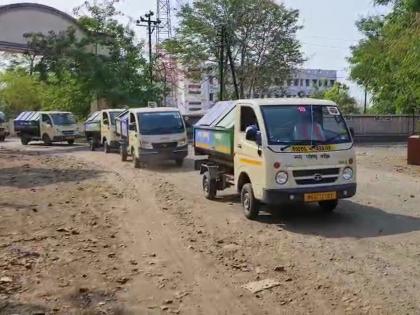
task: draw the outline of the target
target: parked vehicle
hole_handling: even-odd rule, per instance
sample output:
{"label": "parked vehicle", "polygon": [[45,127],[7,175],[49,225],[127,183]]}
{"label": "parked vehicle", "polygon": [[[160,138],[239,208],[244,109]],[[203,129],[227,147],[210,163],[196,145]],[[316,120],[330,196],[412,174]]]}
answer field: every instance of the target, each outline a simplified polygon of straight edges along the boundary
{"label": "parked vehicle", "polygon": [[139,108],[127,110],[116,118],[116,132],[120,137],[121,145],[120,150],[122,161],[127,161],[127,156],[132,156],[134,167],[139,168],[144,163],[162,160],[175,160],[177,165],[181,166],[188,153],[188,145],[185,124],[178,109],[171,108]]}
{"label": "parked vehicle", "polygon": [[5,140],[5,138],[9,135],[9,131],[8,124],[5,114],[2,112],[0,112],[0,142],[6,141]]}
{"label": "parked vehicle", "polygon": [[90,144],[90,147],[92,151],[102,143],[105,153],[109,153],[114,149],[118,149],[120,144],[119,139],[116,133],[115,126],[115,118],[119,115],[125,110],[122,109],[108,109],[92,113],[84,123],[85,134],[87,139]]}
{"label": "parked vehicle", "polygon": [[336,207],[339,199],[353,197],[356,192],[356,168],[352,134],[338,108],[334,102],[314,99],[291,99],[265,99],[243,100],[217,103],[194,127],[194,146],[196,155],[208,155],[208,158],[197,162],[196,167],[203,176],[202,183],[204,194],[209,199],[214,199],[218,191],[234,186],[241,196],[241,201],[246,218],[253,219],[257,217],[261,204],[277,205],[289,202],[318,202],[321,208],[327,211],[333,211]]}
{"label": "parked vehicle", "polygon": [[67,141],[70,146],[75,142],[75,138],[79,136],[75,119],[72,113],[68,112],[50,111],[41,111],[35,112],[31,111],[29,112],[22,112],[14,121],[14,127],[17,134],[20,138],[23,145],[27,145],[31,141],[35,141],[42,140],[45,144],[50,145],[54,142],[60,142]]}

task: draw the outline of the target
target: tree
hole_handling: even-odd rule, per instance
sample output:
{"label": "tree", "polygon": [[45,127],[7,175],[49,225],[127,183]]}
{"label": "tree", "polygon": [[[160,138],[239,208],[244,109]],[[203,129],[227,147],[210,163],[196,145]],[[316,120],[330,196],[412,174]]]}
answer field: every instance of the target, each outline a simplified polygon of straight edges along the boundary
{"label": "tree", "polygon": [[43,87],[41,83],[33,77],[29,76],[25,71],[21,69],[11,70],[0,73],[0,110],[6,113],[7,116],[12,117],[25,110],[39,110],[41,107],[41,102],[40,92]]}
{"label": "tree", "polygon": [[327,90],[319,91],[313,96],[314,98],[325,99],[330,100],[336,103],[339,107],[342,113],[347,114],[355,114],[360,113],[360,109],[357,107],[357,103],[354,98],[350,96],[349,91],[349,87],[344,84],[339,83],[335,83],[334,86]]}
{"label": "tree", "polygon": [[297,10],[287,10],[283,4],[277,4],[270,0],[196,0],[191,4],[186,4],[182,6],[178,15],[180,22],[176,37],[164,43],[166,50],[180,58],[184,64],[195,68],[206,62],[216,64],[219,60],[222,42],[225,49],[224,64],[230,66],[224,70],[229,70],[230,76],[227,81],[231,92],[238,89],[238,95],[242,98],[255,92],[264,93],[267,87],[287,79],[292,71],[303,62],[299,43],[296,39],[296,32],[301,28],[297,23],[299,14]]}
{"label": "tree", "polygon": [[365,36],[358,45],[352,48],[352,55],[349,60],[352,65],[351,72],[351,78],[368,89],[373,96],[373,111],[380,113],[411,113],[420,106],[420,0],[376,0],[377,4],[393,4],[393,9],[391,13],[383,17],[375,16],[361,19],[357,24],[358,28]]}
{"label": "tree", "polygon": [[51,32],[44,34],[38,33],[26,34],[29,46],[28,63],[17,62],[15,68],[24,68],[34,81],[38,81],[44,87],[38,97],[39,103],[43,109],[69,110],[81,117],[85,116],[89,113],[92,100],[97,99],[105,99],[109,107],[120,107],[124,105],[147,106],[147,101],[159,101],[163,92],[160,84],[151,84],[147,76],[148,65],[142,53],[142,45],[136,43],[134,31],[118,22],[115,18],[118,14],[114,6],[115,0],[106,0],[99,3],[95,1],[87,1],[75,11],[78,15],[78,21],[84,35],[80,37],[79,32],[74,27],[59,33]]}

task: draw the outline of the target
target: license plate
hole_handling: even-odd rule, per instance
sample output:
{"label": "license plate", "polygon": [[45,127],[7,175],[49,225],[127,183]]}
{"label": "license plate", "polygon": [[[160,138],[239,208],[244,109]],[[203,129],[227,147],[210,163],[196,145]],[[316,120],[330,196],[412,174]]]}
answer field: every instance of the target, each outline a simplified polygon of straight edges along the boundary
{"label": "license plate", "polygon": [[307,202],[315,202],[329,200],[333,200],[337,199],[337,193],[335,192],[322,192],[320,193],[309,193],[304,195],[304,201]]}

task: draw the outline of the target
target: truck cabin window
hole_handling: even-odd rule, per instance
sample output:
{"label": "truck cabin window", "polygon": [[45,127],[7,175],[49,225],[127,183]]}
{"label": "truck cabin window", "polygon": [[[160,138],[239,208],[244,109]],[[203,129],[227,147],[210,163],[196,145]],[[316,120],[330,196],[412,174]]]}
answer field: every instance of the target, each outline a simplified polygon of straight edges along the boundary
{"label": "truck cabin window", "polygon": [[183,120],[179,112],[154,112],[150,113],[139,113],[138,116],[140,128],[140,133],[146,135],[153,135],[172,134],[183,133],[185,130]]}
{"label": "truck cabin window", "polygon": [[42,117],[42,122],[48,125],[52,125],[51,119],[49,115],[47,114],[43,114]]}
{"label": "truck cabin window", "polygon": [[254,111],[251,107],[243,106],[242,108],[241,106],[240,125],[240,130],[241,132],[245,132],[247,128],[251,126],[256,126],[258,130],[259,129],[258,125],[257,118]]}
{"label": "truck cabin window", "polygon": [[313,145],[347,143],[352,141],[345,121],[337,107],[333,106],[308,105],[298,106],[282,106],[261,106],[267,132],[268,143],[272,145],[290,144]]}
{"label": "truck cabin window", "polygon": [[76,123],[74,118],[72,114],[68,113],[54,113],[50,115],[54,124],[54,125],[61,126],[72,125]]}
{"label": "truck cabin window", "polygon": [[132,113],[130,113],[129,126],[129,130],[134,131],[138,132],[137,131],[137,127],[136,124],[135,115]]}
{"label": "truck cabin window", "polygon": [[109,125],[108,114],[107,112],[103,112],[103,114],[102,121],[104,125]]}

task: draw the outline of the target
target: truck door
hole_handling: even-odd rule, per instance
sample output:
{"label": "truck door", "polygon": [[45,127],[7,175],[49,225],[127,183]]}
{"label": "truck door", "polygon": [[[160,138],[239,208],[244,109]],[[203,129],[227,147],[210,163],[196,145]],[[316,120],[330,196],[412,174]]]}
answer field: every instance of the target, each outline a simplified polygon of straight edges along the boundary
{"label": "truck door", "polygon": [[235,155],[234,159],[235,165],[235,176],[237,181],[241,173],[246,173],[249,177],[253,186],[254,192],[257,198],[260,197],[258,192],[262,187],[264,172],[262,154],[258,144],[255,140],[246,140],[246,129],[251,126],[255,126],[259,129],[260,127],[254,110],[251,106],[241,105],[240,108],[238,120],[235,124]]}
{"label": "truck door", "polygon": [[44,134],[47,134],[51,140],[53,139],[55,135],[52,121],[51,117],[47,114],[42,114],[41,119],[40,137],[42,138]]}

